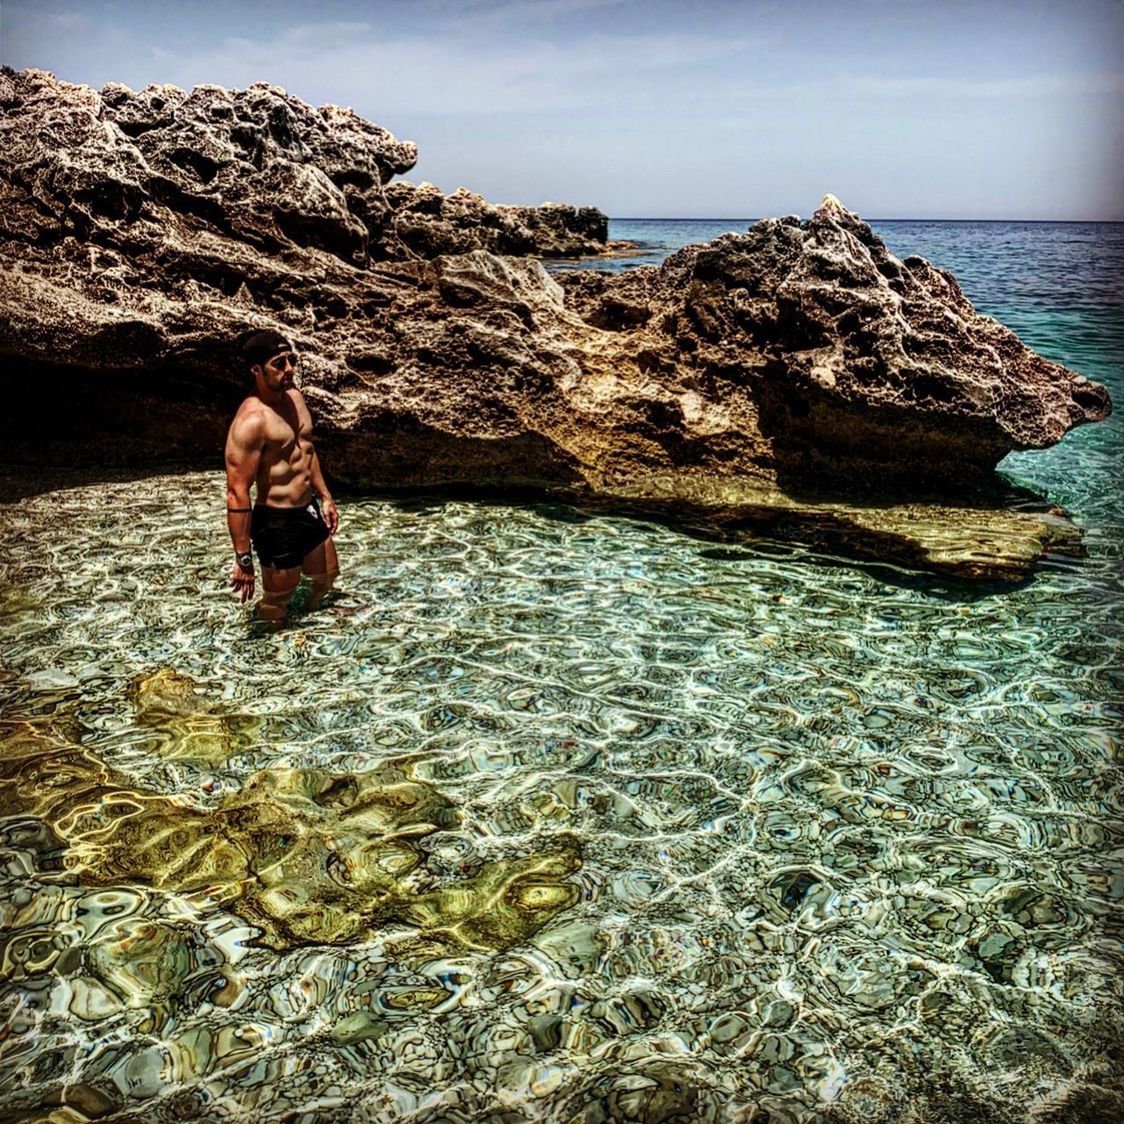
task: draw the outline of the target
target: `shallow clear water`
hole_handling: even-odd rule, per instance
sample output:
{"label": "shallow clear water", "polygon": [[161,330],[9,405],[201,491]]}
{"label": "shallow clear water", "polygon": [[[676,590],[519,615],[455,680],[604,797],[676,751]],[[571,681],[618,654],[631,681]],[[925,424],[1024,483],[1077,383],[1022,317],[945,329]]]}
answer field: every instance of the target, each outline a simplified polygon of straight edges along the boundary
{"label": "shallow clear water", "polygon": [[[6,476],[0,549],[0,685],[6,762],[26,762],[6,789],[3,854],[4,1008],[10,1031],[0,1048],[0,1081],[8,1112],[65,1102],[104,1118],[361,1120],[761,1120],[806,1120],[830,1107],[836,1120],[1025,1120],[1035,1104],[1103,1076],[1104,1052],[1121,1039],[1121,697],[1120,430],[1115,418],[1039,455],[1009,458],[1010,474],[1064,501],[1087,527],[1088,561],[1005,592],[956,589],[770,542],[731,551],[641,521],[585,514],[563,505],[362,497],[341,504],[341,591],[279,634],[261,633],[229,598],[221,477],[196,474],[86,484]],[[1119,314],[1094,261],[1084,274],[1058,265],[1069,230],[1014,231],[997,259],[992,230],[973,235],[966,224],[883,224],[891,246],[953,268],[979,306],[1014,324],[1029,343],[1123,393]]]}

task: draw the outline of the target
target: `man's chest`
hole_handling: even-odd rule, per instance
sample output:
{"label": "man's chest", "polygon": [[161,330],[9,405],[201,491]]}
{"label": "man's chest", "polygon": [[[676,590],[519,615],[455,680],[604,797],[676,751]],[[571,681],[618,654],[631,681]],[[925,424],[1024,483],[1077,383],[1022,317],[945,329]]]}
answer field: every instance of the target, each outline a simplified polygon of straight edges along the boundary
{"label": "man's chest", "polygon": [[310,440],[312,427],[310,418],[306,411],[301,411],[295,408],[282,414],[272,410],[266,421],[264,437],[264,445],[268,448],[282,451],[295,445],[303,440]]}

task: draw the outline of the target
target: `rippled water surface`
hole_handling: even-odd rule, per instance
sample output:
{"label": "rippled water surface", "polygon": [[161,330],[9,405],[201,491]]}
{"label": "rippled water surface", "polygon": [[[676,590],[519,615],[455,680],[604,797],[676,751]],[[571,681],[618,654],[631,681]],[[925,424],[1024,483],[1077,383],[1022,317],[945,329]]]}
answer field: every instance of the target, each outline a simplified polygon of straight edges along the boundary
{"label": "rippled water surface", "polygon": [[[954,587],[766,541],[731,550],[655,525],[551,504],[511,504],[444,497],[354,498],[342,503],[340,591],[280,634],[260,631],[227,594],[223,480],[203,473],[89,483],[6,473],[0,510],[0,700],[3,706],[3,1012],[0,1077],[5,1112],[52,1119],[731,1121],[1015,1121],[1071,1097],[1071,1119],[1111,1119],[1112,1054],[1121,1039],[1121,724],[1120,424],[1114,419],[1005,466],[1012,476],[1064,502],[1087,528],[1088,560],[1012,589]],[[953,267],[978,306],[1011,323],[1038,349],[1112,385],[1120,401],[1121,334],[1109,256],[1083,274],[1058,268],[1051,235],[1014,231],[1010,250],[983,261],[991,236],[956,224],[885,224],[891,246]]]}

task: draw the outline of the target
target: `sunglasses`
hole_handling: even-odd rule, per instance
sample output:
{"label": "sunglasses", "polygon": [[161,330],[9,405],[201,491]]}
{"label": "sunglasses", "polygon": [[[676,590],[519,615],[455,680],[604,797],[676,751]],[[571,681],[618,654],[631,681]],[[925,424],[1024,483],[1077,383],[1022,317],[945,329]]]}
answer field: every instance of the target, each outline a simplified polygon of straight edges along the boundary
{"label": "sunglasses", "polygon": [[283,353],[268,361],[266,365],[272,369],[277,370],[282,370],[287,366],[295,370],[297,366],[297,356],[290,353]]}

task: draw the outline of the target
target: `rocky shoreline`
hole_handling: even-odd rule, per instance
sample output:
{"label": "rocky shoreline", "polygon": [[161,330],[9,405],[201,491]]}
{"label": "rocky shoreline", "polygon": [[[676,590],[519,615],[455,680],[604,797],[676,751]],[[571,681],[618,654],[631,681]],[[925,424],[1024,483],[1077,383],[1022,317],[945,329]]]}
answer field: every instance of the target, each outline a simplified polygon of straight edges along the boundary
{"label": "rocky shoreline", "polygon": [[1075,426],[1106,417],[1112,407],[1105,388],[1034,354],[1000,323],[976,313],[951,275],[914,256],[898,261],[864,221],[830,196],[807,222],[786,216],[675,254],[661,266],[612,275],[572,269],[549,277],[537,259],[606,253],[608,220],[594,208],[494,206],[464,188],[446,197],[433,185],[393,181],[416,162],[416,147],[338,106],[311,107],[276,87],[105,87],[100,93],[30,70],[0,74],[0,290],[6,321],[0,349],[0,382],[21,423],[4,457],[11,463],[157,466],[177,461],[217,467],[227,421],[246,387],[232,343],[248,327],[276,326],[296,345],[325,463],[339,482],[352,488],[525,487],[592,503],[668,513],[727,538],[770,532],[961,577],[1018,579],[1047,551],[1076,549],[1077,533],[1057,511],[1012,511],[994,491],[994,467],[1008,451],[1049,447]]}

